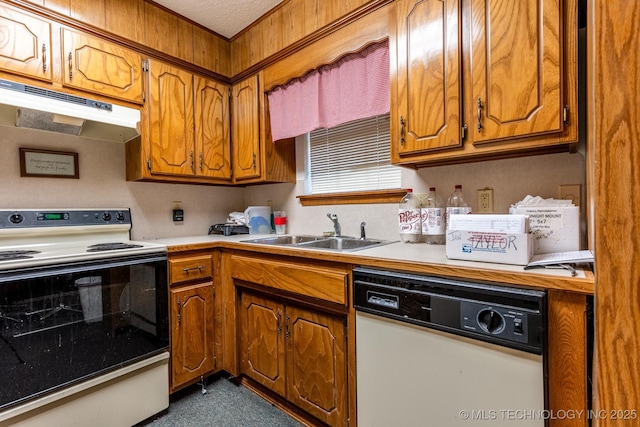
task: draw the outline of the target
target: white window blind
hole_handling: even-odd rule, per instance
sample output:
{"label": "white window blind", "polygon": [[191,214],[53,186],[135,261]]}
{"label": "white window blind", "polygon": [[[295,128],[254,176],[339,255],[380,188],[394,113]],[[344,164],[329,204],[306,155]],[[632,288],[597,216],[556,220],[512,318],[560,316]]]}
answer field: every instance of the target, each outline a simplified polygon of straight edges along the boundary
{"label": "white window blind", "polygon": [[312,131],[309,138],[309,178],[311,182],[311,194],[357,191],[365,191],[400,188],[400,168],[390,164],[390,133],[389,114],[354,121],[326,129],[320,129]]}

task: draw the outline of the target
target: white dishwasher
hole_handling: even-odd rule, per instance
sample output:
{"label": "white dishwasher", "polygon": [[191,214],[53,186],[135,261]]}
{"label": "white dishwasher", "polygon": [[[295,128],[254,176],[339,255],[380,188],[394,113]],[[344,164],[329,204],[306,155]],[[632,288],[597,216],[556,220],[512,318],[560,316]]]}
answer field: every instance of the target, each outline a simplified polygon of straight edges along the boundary
{"label": "white dishwasher", "polygon": [[356,337],[357,425],[361,427],[474,427],[478,426],[531,427],[545,426],[548,416],[545,402],[546,372],[546,293],[542,291],[480,283],[460,281],[428,276],[368,268],[355,268],[354,273],[354,305],[356,309]]}

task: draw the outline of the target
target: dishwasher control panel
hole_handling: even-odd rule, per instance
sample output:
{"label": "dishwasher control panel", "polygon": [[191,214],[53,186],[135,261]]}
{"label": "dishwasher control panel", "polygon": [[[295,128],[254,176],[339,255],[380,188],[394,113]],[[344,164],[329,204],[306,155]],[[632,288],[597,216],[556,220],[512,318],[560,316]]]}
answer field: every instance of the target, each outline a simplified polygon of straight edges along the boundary
{"label": "dishwasher control panel", "polygon": [[359,267],[353,270],[353,301],[356,310],[409,323],[538,354],[543,354],[546,338],[546,291],[486,283],[466,281],[402,272]]}
{"label": "dishwasher control panel", "polygon": [[468,331],[481,334],[498,337],[524,343],[528,343],[528,312],[514,307],[468,301],[464,300],[460,302],[460,321],[461,327]]}

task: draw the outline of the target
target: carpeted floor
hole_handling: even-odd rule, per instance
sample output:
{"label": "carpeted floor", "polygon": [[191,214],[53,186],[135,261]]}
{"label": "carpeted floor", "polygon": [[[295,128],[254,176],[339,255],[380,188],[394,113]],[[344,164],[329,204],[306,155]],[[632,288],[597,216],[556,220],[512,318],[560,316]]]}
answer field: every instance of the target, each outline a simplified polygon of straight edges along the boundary
{"label": "carpeted floor", "polygon": [[168,413],[161,415],[156,419],[152,419],[142,424],[146,427],[268,427],[300,427],[301,424],[245,387],[237,385],[224,377],[214,377],[207,380],[206,385],[207,393],[203,395],[200,385],[194,385],[177,393],[172,396]]}

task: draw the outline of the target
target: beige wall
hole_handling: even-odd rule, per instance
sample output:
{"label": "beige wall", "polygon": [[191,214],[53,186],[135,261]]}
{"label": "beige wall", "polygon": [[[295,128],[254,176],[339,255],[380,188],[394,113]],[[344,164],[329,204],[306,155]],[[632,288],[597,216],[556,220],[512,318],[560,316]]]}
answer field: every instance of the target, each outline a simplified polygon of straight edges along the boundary
{"label": "beige wall", "polygon": [[[229,212],[242,209],[244,205],[244,192],[242,188],[237,188],[138,182],[126,182],[125,177],[125,144],[100,141],[37,131],[0,127],[0,209],[29,208],[114,208],[131,207],[133,223],[132,239],[141,239],[207,234],[209,224],[224,222]],[[24,147],[77,152],[79,157],[79,179],[20,177],[19,158],[19,147]],[[182,201],[185,212],[185,223],[174,224],[172,220],[172,201]]]}
{"label": "beige wall", "polygon": [[[20,129],[0,127],[0,209],[29,208],[106,208],[131,207],[133,221],[132,238],[137,239],[199,235],[205,235],[210,224],[224,222],[229,212],[242,210],[248,205],[272,204],[273,208],[287,210],[289,218],[289,231],[295,233],[319,233],[332,230],[332,223],[325,215],[330,212],[338,214],[344,235],[359,235],[359,222],[366,221],[368,236],[393,240],[398,239],[396,223],[397,204],[302,207],[296,197],[304,191],[303,150],[298,149],[298,184],[276,184],[239,188],[157,183],[129,182],[125,181],[125,146],[120,144]],[[476,190],[485,187],[494,188],[495,213],[506,213],[510,204],[521,199],[528,194],[546,197],[557,197],[558,185],[581,183],[584,191],[585,163],[583,154],[559,154],[427,168],[416,171],[403,168],[402,187],[412,187],[417,194],[426,192],[429,186],[435,186],[444,201],[455,184],[461,184],[470,204],[476,208]],[[40,178],[20,177],[18,147],[25,147],[78,152],[80,179]],[[174,200],[182,201],[185,212],[185,223],[174,224],[171,217],[172,204]]]}
{"label": "beige wall", "polygon": [[[546,198],[559,197],[558,188],[559,184],[581,184],[584,194],[585,170],[585,160],[581,153],[574,154],[556,154],[446,166],[424,168],[417,171],[403,168],[402,179],[402,187],[413,188],[415,193],[427,193],[429,186],[435,186],[444,203],[456,184],[461,184],[469,204],[475,209],[477,204],[476,190],[488,187],[494,189],[494,213],[507,213],[510,205],[522,199],[527,195],[538,195]],[[346,205],[311,207],[302,207],[295,195],[304,194],[304,153],[302,140],[298,139],[297,144],[298,184],[277,184],[246,188],[245,200],[249,204],[259,205],[271,203],[274,209],[283,209],[287,211],[289,226],[288,231],[294,233],[309,233],[314,234],[333,230],[332,223],[325,215],[330,212],[338,214],[344,235],[359,236],[359,226],[362,221],[367,222],[367,236],[376,238],[397,240],[397,204],[361,205]]]}

